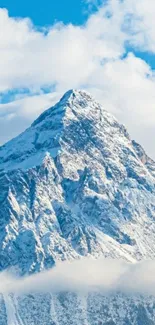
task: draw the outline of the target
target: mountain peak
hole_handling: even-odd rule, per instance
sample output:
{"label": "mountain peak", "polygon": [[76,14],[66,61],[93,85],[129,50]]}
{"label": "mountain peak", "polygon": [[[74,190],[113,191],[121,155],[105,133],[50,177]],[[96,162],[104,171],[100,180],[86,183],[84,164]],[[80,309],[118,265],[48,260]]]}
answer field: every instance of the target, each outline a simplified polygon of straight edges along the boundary
{"label": "mountain peak", "polygon": [[[85,91],[77,90],[69,90],[55,106],[46,111],[33,123],[31,127],[16,138],[0,148],[0,216],[1,221],[0,244],[2,248],[0,258],[0,270],[12,265],[18,265],[22,272],[33,272],[42,268],[51,267],[56,259],[70,259],[85,255],[93,256],[120,257],[130,261],[134,261],[143,257],[154,257],[155,253],[150,247],[150,240],[155,243],[155,227],[154,223],[155,213],[155,164],[146,156],[141,147],[131,140],[125,127],[121,124]],[[143,234],[140,239],[139,233]]]}
{"label": "mountain peak", "polygon": [[[110,158],[114,161],[118,159],[117,155],[122,155],[122,148],[125,147],[128,152],[138,156],[138,158],[141,162],[138,152],[130,138],[126,128],[121,124],[109,113],[88,93],[84,90],[70,89],[72,90],[67,91],[56,105],[43,112],[26,131],[0,148],[0,169],[12,170],[21,168],[25,170],[33,167],[40,166],[43,162],[48,152],[52,159],[59,158],[64,156],[64,152],[68,152],[68,157],[77,156],[79,161],[80,153],[81,151],[83,155],[93,155],[93,149],[96,154],[102,155],[102,159]],[[146,165],[153,174],[155,169],[153,162]],[[78,177],[78,172],[74,174],[71,170],[68,174],[69,177]],[[83,158],[81,164],[81,168],[83,168]]]}
{"label": "mountain peak", "polygon": [[[99,133],[101,133],[105,139],[111,138],[113,132],[120,133],[120,140],[123,134],[127,142],[130,141],[126,129],[116,121],[114,117],[106,111],[103,108],[99,103],[95,101],[93,97],[85,91],[81,90],[68,90],[56,105],[43,112],[26,131],[0,148],[0,169],[5,168],[9,169],[22,168],[29,168],[40,165],[46,153],[50,152],[52,158],[57,157],[59,153],[65,151],[63,150],[73,151],[73,149],[77,151],[82,150],[93,142],[95,137],[98,137],[98,142],[102,142]],[[68,146],[67,143],[71,143]],[[102,145],[104,149],[104,143]]]}
{"label": "mountain peak", "polygon": [[85,90],[79,89],[71,89],[67,91],[63,96],[60,101],[67,101],[73,99],[71,100],[75,99],[79,99],[80,98],[86,100],[94,100],[93,96],[91,96],[91,94]]}
{"label": "mountain peak", "polygon": [[59,110],[63,110],[63,111],[68,107],[72,108],[80,105],[80,107],[90,107],[89,103],[95,102],[95,100],[89,93],[84,90],[70,89],[72,90],[69,90],[64,94],[60,100],[55,106],[50,108],[46,110],[33,122],[32,126],[34,126],[41,122],[46,118],[52,117],[54,112],[54,114]]}

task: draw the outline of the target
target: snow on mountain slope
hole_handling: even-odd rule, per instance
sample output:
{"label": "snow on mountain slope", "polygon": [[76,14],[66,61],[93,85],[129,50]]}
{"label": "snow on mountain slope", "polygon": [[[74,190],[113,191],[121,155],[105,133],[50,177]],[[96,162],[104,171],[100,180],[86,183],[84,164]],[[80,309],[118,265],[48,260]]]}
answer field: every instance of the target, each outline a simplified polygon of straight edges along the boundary
{"label": "snow on mountain slope", "polygon": [[43,269],[52,267],[57,260],[75,259],[86,255],[95,257],[102,256],[116,258],[122,258],[132,262],[142,259],[155,257],[154,247],[155,243],[155,164],[138,144],[130,139],[125,127],[121,124],[87,93],[83,91],[71,90],[65,94],[58,104],[46,111],[23,133],[0,148],[0,271],[12,267],[18,269],[20,274],[33,273]]}
{"label": "snow on mountain slope", "polygon": [[136,325],[155,325],[155,300],[153,297],[131,296],[127,296],[120,293],[113,296],[105,296],[100,293],[78,294],[76,293],[62,292],[57,294],[42,294],[22,296],[5,296],[3,300],[0,301],[0,310],[1,314],[0,321],[0,325],[70,325]]}

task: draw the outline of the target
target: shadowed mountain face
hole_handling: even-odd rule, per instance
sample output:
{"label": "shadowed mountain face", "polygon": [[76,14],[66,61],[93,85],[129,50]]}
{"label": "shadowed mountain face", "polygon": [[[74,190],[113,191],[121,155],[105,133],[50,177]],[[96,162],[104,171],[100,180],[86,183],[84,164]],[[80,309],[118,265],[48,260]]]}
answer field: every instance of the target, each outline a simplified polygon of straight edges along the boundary
{"label": "shadowed mountain face", "polygon": [[12,267],[16,268],[20,274],[33,273],[53,266],[57,260],[75,259],[81,256],[102,256],[114,258],[122,258],[131,262],[145,258],[155,258],[155,252],[155,164],[145,153],[141,146],[131,140],[125,127],[121,124],[88,94],[83,91],[72,91],[66,93],[58,104],[46,111],[23,133],[0,148],[0,270]]}

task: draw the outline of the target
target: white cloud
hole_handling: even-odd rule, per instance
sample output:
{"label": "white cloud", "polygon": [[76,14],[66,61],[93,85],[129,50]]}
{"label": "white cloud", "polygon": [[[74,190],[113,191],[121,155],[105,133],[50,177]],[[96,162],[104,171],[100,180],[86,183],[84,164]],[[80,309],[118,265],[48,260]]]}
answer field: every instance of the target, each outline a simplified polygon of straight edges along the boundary
{"label": "white cloud", "polygon": [[[131,44],[137,48],[155,53],[155,32],[154,34],[155,26],[155,21],[154,17],[155,13],[155,1],[153,0],[137,0],[100,0],[102,1],[96,0],[87,0],[87,2],[97,5],[101,7],[101,4],[106,4],[105,11],[110,17],[110,23],[115,20],[115,24],[116,30],[117,33],[117,27],[125,32],[126,37],[126,41],[127,41]],[[113,31],[113,24],[110,25]],[[117,37],[116,32],[115,35]]]}
{"label": "white cloud", "polygon": [[60,262],[51,270],[42,272],[42,273],[23,278],[14,278],[6,272],[0,274],[0,293],[8,293],[27,294],[31,292],[55,292],[66,291],[87,292],[101,292],[105,294],[112,294],[121,291],[121,292],[134,295],[139,294],[155,295],[155,261],[146,261],[132,264],[119,260],[100,259],[96,260],[88,258],[84,258],[80,260],[72,262]]}
{"label": "white cloud", "polygon": [[40,114],[46,109],[54,105],[58,100],[61,96],[61,94],[52,92],[54,93],[49,94],[45,94],[28,97],[6,104],[0,104],[0,144],[2,144],[11,139],[30,126],[31,122]]}
{"label": "white cloud", "polygon": [[[137,46],[141,43],[140,39],[142,34],[146,42],[145,47],[147,46],[148,38],[152,36],[150,28],[145,28],[150,20],[150,15],[155,12],[155,5],[148,10],[145,10],[147,0],[140,0],[136,1],[136,6],[133,0],[120,1],[116,0],[109,0],[108,5],[101,7],[98,12],[90,16],[88,20],[84,26],[74,26],[70,24],[66,26],[61,23],[55,24],[47,30],[37,31],[29,19],[20,19],[10,18],[6,10],[0,8],[0,72],[0,91],[6,91],[15,88],[29,88],[32,92],[46,85],[56,85],[56,89],[62,91],[69,88],[80,87],[87,84],[89,80],[103,65],[105,61],[113,59],[117,61],[125,52],[125,45],[127,41],[132,42]],[[152,21],[150,26],[153,26]]]}
{"label": "white cloud", "polygon": [[126,125],[130,133],[131,137],[143,144],[146,150],[151,156],[155,158],[155,153],[152,139],[155,137],[155,131],[154,127],[155,123],[155,77],[154,73],[146,63],[146,62],[136,57],[132,54],[129,54],[125,59],[108,62],[93,75],[93,82],[89,82],[89,91],[94,94],[94,96],[100,100],[106,109],[112,112],[118,119]]}
{"label": "white cloud", "polygon": [[134,46],[139,46],[142,50],[151,51],[155,53],[155,18],[154,20],[155,12],[155,1],[153,0],[124,0],[123,3],[124,8],[123,9],[124,15],[126,15],[126,20],[128,20],[129,24],[127,24],[127,27],[131,26],[130,27],[131,36],[130,41]]}
{"label": "white cloud", "polygon": [[104,17],[104,11],[91,17],[88,21],[85,26],[80,27],[71,25],[66,26],[62,24],[57,24],[53,26],[47,31],[37,31],[28,19],[14,19],[9,17],[6,10],[0,9],[0,30],[2,31],[0,35],[0,48],[1,52],[0,57],[0,91],[8,90],[12,88],[25,87],[34,89],[49,84],[56,84],[58,88],[63,88],[70,87],[71,84],[76,86],[86,82],[89,77],[93,72],[96,66],[100,64],[100,59],[107,58],[116,57],[122,53],[122,45],[124,38],[122,31],[117,31],[119,42],[115,39],[115,35],[111,32],[108,39],[107,34],[110,27],[110,21]]}

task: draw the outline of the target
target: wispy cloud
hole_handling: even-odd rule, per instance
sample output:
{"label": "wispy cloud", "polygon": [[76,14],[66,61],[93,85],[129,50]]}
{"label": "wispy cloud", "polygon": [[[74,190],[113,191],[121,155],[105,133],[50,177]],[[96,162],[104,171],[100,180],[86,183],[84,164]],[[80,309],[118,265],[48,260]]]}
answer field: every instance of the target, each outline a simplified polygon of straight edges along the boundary
{"label": "wispy cloud", "polygon": [[52,92],[54,93],[36,95],[28,97],[23,98],[9,103],[4,104],[0,104],[0,145],[11,139],[30,126],[31,122],[40,114],[46,109],[47,109],[55,104],[59,99],[61,97],[59,93],[56,93]]}
{"label": "wispy cloud", "polygon": [[41,273],[21,279],[13,278],[5,273],[1,273],[0,278],[0,292],[5,293],[27,294],[31,292],[35,293],[38,292],[54,292],[52,293],[63,291],[90,292],[98,291],[107,294],[113,294],[119,291],[128,294],[134,294],[155,295],[155,261],[147,261],[134,264],[130,264],[123,261],[103,259],[96,260],[85,258],[81,260],[72,262],[60,262],[56,267],[49,271],[45,271]]}

